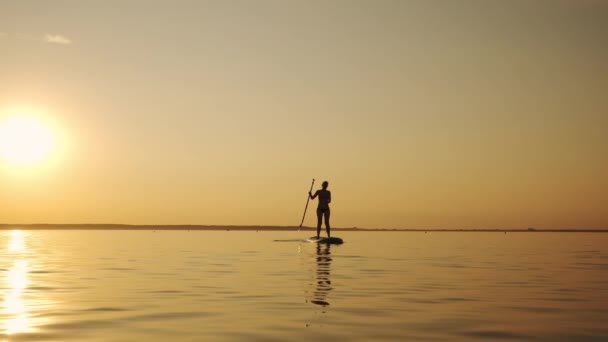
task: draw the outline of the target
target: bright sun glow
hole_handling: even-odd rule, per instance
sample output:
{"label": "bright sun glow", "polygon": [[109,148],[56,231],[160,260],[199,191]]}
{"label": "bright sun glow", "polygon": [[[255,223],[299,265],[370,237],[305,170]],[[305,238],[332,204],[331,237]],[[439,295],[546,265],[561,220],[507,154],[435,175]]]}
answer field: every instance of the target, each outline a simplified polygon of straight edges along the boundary
{"label": "bright sun glow", "polygon": [[0,157],[9,164],[17,166],[29,165],[41,162],[48,158],[55,147],[55,138],[49,126],[35,116],[24,113],[10,116],[0,121]]}

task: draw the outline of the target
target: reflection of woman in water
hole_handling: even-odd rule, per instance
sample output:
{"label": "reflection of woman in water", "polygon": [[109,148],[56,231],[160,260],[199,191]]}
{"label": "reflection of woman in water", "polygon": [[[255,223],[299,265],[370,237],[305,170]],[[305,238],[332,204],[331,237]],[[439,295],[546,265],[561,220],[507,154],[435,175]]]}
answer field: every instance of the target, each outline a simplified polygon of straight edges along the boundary
{"label": "reflection of woman in water", "polygon": [[318,220],[317,225],[317,238],[320,238],[320,233],[322,222],[323,217],[325,223],[328,239],[330,236],[330,223],[329,225],[330,212],[329,203],[331,203],[331,193],[328,189],[327,191],[328,183],[329,182],[325,181],[322,184],[322,189],[316,191],[314,195],[310,192],[309,193],[310,198],[314,200],[318,196],[319,198],[317,210],[317,216]]}
{"label": "reflection of woman in water", "polygon": [[329,304],[326,300],[327,295],[332,288],[331,286],[330,273],[331,254],[330,249],[330,244],[323,244],[319,243],[317,246],[316,255],[316,262],[317,266],[316,275],[316,288],[311,302],[318,305],[324,306],[328,306]]}

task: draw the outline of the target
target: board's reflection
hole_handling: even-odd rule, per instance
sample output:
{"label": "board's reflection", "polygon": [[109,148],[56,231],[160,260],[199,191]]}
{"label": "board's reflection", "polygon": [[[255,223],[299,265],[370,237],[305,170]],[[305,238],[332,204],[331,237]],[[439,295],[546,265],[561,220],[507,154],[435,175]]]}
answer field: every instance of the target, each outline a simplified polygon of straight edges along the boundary
{"label": "board's reflection", "polygon": [[322,306],[328,306],[329,304],[327,297],[329,292],[332,289],[330,275],[330,268],[332,259],[331,256],[331,244],[324,244],[318,243],[316,249],[316,284],[311,303]]}

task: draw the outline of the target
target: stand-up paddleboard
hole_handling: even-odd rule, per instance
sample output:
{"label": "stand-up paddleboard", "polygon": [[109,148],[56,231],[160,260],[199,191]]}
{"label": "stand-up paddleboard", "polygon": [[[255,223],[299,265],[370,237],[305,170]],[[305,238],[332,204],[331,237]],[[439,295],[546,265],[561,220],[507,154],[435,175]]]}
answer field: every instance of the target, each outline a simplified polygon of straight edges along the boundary
{"label": "stand-up paddleboard", "polygon": [[341,238],[335,237],[328,237],[330,238],[324,237],[318,238],[315,236],[314,236],[307,239],[308,242],[316,243],[333,244],[341,244],[344,242]]}

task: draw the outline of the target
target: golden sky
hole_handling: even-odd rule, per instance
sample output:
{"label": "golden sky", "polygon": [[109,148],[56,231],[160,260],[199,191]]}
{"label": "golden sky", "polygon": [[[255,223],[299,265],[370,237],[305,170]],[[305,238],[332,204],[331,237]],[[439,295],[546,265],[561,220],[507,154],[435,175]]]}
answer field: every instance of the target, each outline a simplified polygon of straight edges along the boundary
{"label": "golden sky", "polygon": [[[599,0],[421,1],[47,1],[0,1],[0,119],[21,111],[35,114],[56,135],[55,151],[36,163],[19,165],[0,159],[0,223],[90,223],[299,225],[311,178],[330,181],[334,227],[424,228],[608,228],[608,2]],[[312,209],[305,224],[315,224]]]}

